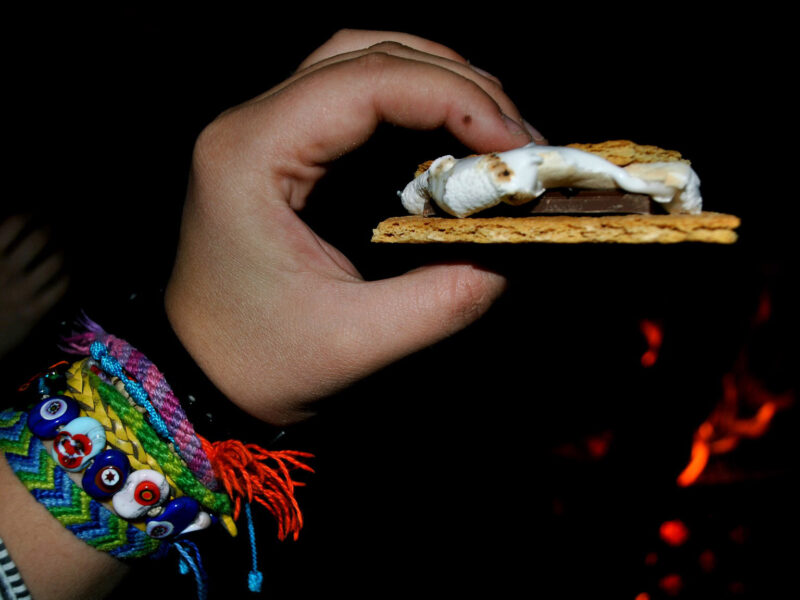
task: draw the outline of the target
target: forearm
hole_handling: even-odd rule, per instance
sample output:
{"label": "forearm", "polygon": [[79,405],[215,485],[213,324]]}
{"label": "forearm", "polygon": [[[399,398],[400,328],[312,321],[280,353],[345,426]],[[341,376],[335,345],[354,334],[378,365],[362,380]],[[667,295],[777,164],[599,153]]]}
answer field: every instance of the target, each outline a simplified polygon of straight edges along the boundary
{"label": "forearm", "polygon": [[125,575],[130,567],[104,553],[90,547],[67,530],[28,492],[9,466],[4,456],[0,452],[0,535],[33,597],[37,600],[61,600],[101,598],[109,594]]}

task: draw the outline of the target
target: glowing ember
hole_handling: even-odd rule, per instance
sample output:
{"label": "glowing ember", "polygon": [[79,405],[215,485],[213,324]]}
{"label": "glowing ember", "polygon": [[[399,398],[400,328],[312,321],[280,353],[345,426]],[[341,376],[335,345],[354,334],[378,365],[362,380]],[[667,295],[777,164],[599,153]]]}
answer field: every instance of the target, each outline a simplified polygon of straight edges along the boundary
{"label": "glowing ember", "polygon": [[[684,487],[694,483],[703,471],[712,455],[729,452],[735,448],[743,438],[756,438],[765,434],[777,410],[791,405],[794,398],[792,393],[775,394],[767,390],[747,372],[740,361],[735,370],[724,377],[722,398],[709,416],[697,429],[694,436],[689,463],[677,479],[677,484]],[[749,407],[757,407],[752,416],[742,416],[740,412]]]}
{"label": "glowing ember", "polygon": [[597,460],[605,457],[609,450],[613,437],[613,433],[610,431],[605,431],[592,436],[588,436],[585,441],[588,453],[593,459]]}
{"label": "glowing ember", "polygon": [[640,358],[642,366],[648,368],[654,366],[658,358],[663,339],[663,329],[660,323],[656,321],[647,319],[643,319],[640,323],[640,330],[645,338],[648,348]]}
{"label": "glowing ember", "polygon": [[596,461],[604,458],[608,453],[613,442],[614,435],[612,431],[608,430],[598,432],[588,435],[578,442],[570,442],[559,445],[553,448],[554,454],[566,458],[583,461]]}
{"label": "glowing ember", "polygon": [[[694,435],[689,462],[677,478],[678,485],[684,487],[694,484],[703,472],[712,456],[729,452],[738,446],[742,439],[760,437],[766,433],[777,411],[792,405],[794,401],[794,394],[791,390],[783,393],[769,391],[764,384],[753,376],[750,370],[746,351],[742,351],[732,370],[722,379],[722,397],[707,419],[699,426]],[[752,322],[755,327],[763,325],[772,317],[772,303],[770,295],[765,292],[761,297]]]}
{"label": "glowing ember", "polygon": [[678,574],[669,574],[661,579],[659,582],[659,587],[668,595],[674,596],[679,594],[683,587],[683,578]]}
{"label": "glowing ember", "polygon": [[662,540],[669,545],[676,547],[685,543],[689,536],[689,531],[685,524],[679,520],[673,520],[669,521],[666,521],[660,525],[659,533]]}

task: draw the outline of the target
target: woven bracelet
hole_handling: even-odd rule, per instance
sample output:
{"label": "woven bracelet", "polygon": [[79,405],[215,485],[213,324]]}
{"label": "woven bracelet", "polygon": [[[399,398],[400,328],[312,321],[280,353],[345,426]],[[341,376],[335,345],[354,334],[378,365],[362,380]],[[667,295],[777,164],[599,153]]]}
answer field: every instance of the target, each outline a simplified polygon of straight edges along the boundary
{"label": "woven bracelet", "polygon": [[[71,337],[67,345],[74,353],[87,347],[90,354],[70,365],[61,363],[37,375],[19,389],[30,389],[33,383],[41,399],[26,411],[0,412],[0,449],[23,484],[63,525],[88,544],[121,559],[164,556],[172,547],[180,554],[182,572],[193,572],[201,599],[206,595],[205,577],[198,548],[186,536],[219,522],[232,536],[237,534],[236,520],[245,506],[254,564],[249,576],[249,589],[259,591],[262,575],[257,570],[250,504],[255,501],[268,509],[277,520],[279,539],[298,535],[303,519],[293,491],[300,483],[291,478],[291,470],[313,471],[304,461],[312,455],[295,451],[274,451],[233,440],[212,443],[195,433],[162,374],[137,350],[92,322],[87,332]],[[131,366],[142,380],[122,365]]]}
{"label": "woven bracelet", "polygon": [[96,323],[84,316],[80,323],[84,331],[76,334],[65,340],[65,351],[87,355],[91,354],[95,359],[106,363],[102,365],[117,374],[128,373],[135,384],[141,387],[165,428],[168,436],[174,443],[177,450],[203,484],[213,490],[218,489],[218,483],[212,466],[192,425],[162,372],[141,352],[127,342],[106,332]]}
{"label": "woven bracelet", "polygon": [[22,483],[41,504],[65,527],[90,546],[121,559],[140,558],[157,552],[163,543],[159,540],[148,536],[142,531],[119,517],[92,498],[71,480],[67,472],[56,465],[42,441],[34,435],[27,426],[27,413],[7,410],[0,413],[0,448],[4,453],[7,461]]}

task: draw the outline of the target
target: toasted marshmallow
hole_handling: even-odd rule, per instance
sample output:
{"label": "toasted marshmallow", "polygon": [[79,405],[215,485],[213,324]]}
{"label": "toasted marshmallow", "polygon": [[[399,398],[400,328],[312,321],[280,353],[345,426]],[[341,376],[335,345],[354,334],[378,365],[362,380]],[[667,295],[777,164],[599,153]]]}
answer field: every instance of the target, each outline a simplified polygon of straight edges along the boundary
{"label": "toasted marshmallow", "polygon": [[457,217],[465,217],[503,202],[516,205],[531,201],[541,195],[547,189],[563,187],[598,189],[620,188],[629,192],[649,195],[656,201],[663,204],[669,212],[698,214],[702,209],[702,200],[699,189],[700,179],[687,162],[634,163],[624,167],[619,167],[599,156],[573,148],[530,144],[515,150],[456,159],[450,155],[438,158],[399,193],[403,205],[409,213],[419,215],[430,214],[432,202],[445,212]]}

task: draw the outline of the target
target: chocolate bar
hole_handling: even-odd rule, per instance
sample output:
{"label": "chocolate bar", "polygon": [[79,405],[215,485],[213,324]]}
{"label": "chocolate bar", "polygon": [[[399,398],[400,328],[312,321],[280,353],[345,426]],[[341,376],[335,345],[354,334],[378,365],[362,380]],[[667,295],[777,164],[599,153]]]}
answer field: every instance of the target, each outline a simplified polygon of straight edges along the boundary
{"label": "chocolate bar", "polygon": [[540,214],[660,214],[666,212],[649,195],[630,193],[618,189],[600,190],[564,188],[546,191],[531,208],[530,212],[535,215]]}

